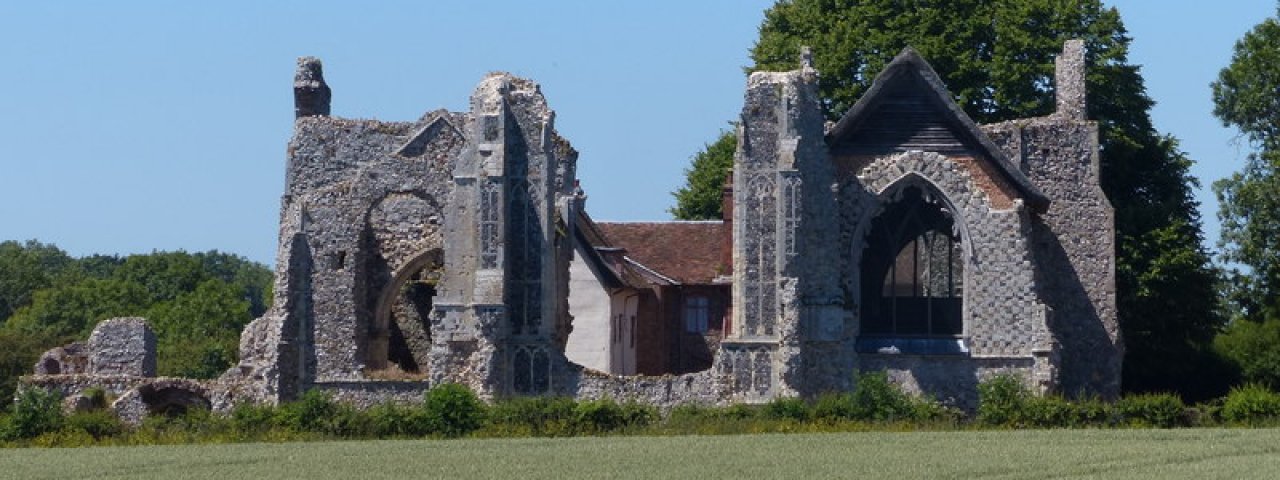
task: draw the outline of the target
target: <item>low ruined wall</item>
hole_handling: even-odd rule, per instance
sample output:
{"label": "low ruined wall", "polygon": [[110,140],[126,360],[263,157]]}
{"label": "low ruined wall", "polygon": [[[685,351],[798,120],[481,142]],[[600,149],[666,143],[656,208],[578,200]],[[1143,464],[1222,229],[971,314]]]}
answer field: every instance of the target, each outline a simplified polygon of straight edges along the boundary
{"label": "low ruined wall", "polygon": [[22,377],[19,382],[20,389],[37,388],[57,393],[61,396],[65,397],[78,394],[89,388],[100,388],[110,396],[120,396],[131,389],[135,388],[142,384],[156,380],[156,378],[127,375],[68,374],[70,375],[33,375]]}
{"label": "low ruined wall", "polygon": [[431,383],[426,381],[364,381],[360,382],[329,382],[313,384],[314,387],[332,395],[335,400],[352,405],[358,408],[365,409],[383,403],[415,404],[423,401],[427,392],[431,387]]}
{"label": "low ruined wall", "polygon": [[729,400],[728,390],[723,387],[723,381],[712,370],[680,375],[646,376],[619,376],[585,369],[581,369],[573,385],[574,389],[570,395],[582,400],[603,399],[612,399],[618,401],[635,401],[666,409],[682,404],[725,405]]}
{"label": "low ruined wall", "polygon": [[1030,386],[1037,373],[1036,359],[1027,357],[976,357],[957,355],[862,354],[860,360],[860,367],[863,372],[884,371],[892,382],[910,394],[931,397],[946,405],[954,406],[969,411],[976,410],[978,403],[978,384],[1000,374],[1010,374],[1020,377]]}

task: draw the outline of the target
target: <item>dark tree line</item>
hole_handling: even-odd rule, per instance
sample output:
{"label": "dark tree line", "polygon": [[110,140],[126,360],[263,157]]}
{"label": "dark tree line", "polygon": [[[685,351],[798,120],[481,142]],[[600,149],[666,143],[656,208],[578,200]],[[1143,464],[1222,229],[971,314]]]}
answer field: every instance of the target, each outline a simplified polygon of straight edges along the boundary
{"label": "dark tree line", "polygon": [[17,376],[29,374],[39,354],[47,349],[87,337],[99,320],[121,316],[145,316],[157,334],[158,374],[199,378],[215,378],[237,359],[239,333],[249,321],[262,314],[271,303],[272,272],[265,266],[235,255],[213,251],[200,253],[164,252],[120,257],[95,255],[75,259],[53,245],[32,240],[22,243],[10,241],[0,242],[0,406],[9,403]]}

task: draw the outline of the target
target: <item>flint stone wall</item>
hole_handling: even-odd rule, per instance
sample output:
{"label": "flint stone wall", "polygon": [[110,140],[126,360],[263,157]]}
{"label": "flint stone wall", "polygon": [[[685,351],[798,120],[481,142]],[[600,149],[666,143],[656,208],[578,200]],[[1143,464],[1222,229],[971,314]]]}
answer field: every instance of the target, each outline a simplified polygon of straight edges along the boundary
{"label": "flint stone wall", "polygon": [[41,375],[75,374],[88,372],[89,357],[87,344],[83,342],[73,342],[69,344],[51,349],[43,353],[37,361],[34,367],[34,374]]}
{"label": "flint stone wall", "polygon": [[1048,211],[1034,220],[1030,236],[1039,294],[1053,307],[1051,329],[1061,348],[1060,382],[1062,391],[1071,394],[1082,391],[1095,392],[1111,399],[1119,395],[1123,349],[1116,309],[1114,210],[1100,186],[1097,123],[1056,115],[1048,117],[1007,122],[983,127],[989,135],[1045,194],[1054,199]]}
{"label": "flint stone wall", "polygon": [[145,319],[138,317],[126,317],[109,319],[99,323],[92,332],[88,341],[89,355],[89,372],[96,375],[127,375],[149,377],[156,374],[156,339]]}

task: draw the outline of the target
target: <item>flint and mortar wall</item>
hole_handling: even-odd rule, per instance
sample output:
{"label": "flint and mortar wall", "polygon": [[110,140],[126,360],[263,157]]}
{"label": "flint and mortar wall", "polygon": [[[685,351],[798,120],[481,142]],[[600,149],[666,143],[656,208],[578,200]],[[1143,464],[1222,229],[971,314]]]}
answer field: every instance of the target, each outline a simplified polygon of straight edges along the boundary
{"label": "flint and mortar wall", "polygon": [[1060,347],[1060,390],[1064,393],[1094,392],[1110,398],[1118,395],[1123,348],[1116,314],[1114,222],[1113,209],[1101,190],[1098,174],[1097,125],[1091,122],[1055,116],[1043,118],[1002,123],[985,127],[991,135],[1023,169],[1036,185],[1054,200],[1048,212],[1037,217],[1032,224],[1031,241],[1039,294],[1052,306],[1051,328]]}

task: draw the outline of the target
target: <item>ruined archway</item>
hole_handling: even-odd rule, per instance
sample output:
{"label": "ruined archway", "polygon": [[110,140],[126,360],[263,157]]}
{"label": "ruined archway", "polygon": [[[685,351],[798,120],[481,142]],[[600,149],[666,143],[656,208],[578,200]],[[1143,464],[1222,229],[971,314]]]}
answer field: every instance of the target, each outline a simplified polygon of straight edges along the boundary
{"label": "ruined archway", "polygon": [[441,235],[441,208],[432,195],[415,190],[389,193],[373,204],[368,212],[359,274],[363,279],[357,294],[364,302],[363,315],[363,356],[366,374],[373,378],[400,380],[415,380],[423,378],[429,373],[429,355],[432,339],[430,329],[432,308],[444,262]]}
{"label": "ruined archway", "polygon": [[183,379],[163,380],[143,385],[137,388],[138,398],[145,408],[147,416],[157,416],[176,417],[181,416],[192,410],[210,410],[211,404],[206,389],[202,386],[195,382]]}
{"label": "ruined archway", "polygon": [[444,260],[442,249],[432,249],[417,256],[403,267],[383,288],[377,298],[367,352],[366,364],[373,375],[396,376],[403,375],[405,379],[425,377],[429,372],[429,356],[432,342],[431,325],[431,313],[438,285],[443,273]]}

